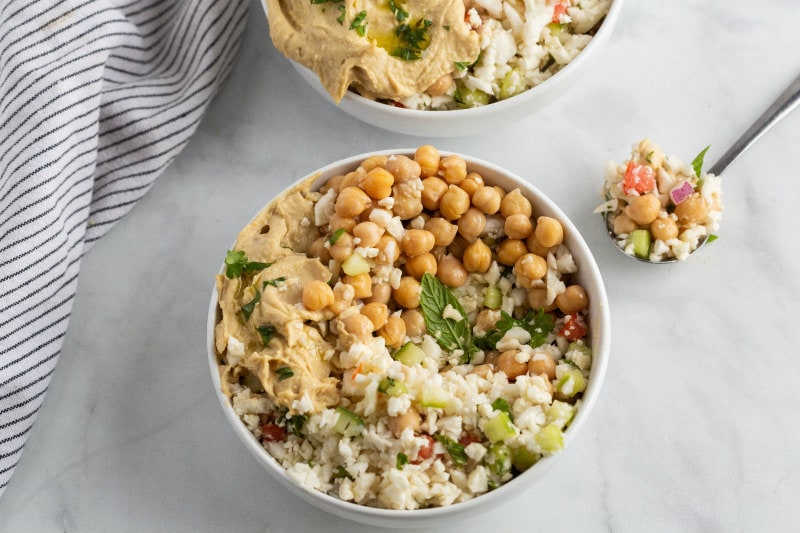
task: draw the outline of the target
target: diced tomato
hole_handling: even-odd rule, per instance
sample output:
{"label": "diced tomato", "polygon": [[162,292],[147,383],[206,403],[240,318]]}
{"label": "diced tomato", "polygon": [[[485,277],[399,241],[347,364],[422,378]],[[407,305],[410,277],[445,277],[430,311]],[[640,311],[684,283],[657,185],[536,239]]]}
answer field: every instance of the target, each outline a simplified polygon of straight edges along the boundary
{"label": "diced tomato", "polygon": [[559,333],[559,335],[566,338],[571,341],[577,340],[586,336],[588,330],[584,320],[578,313],[566,315],[564,324]]}
{"label": "diced tomato", "polygon": [[402,108],[406,108],[406,106],[400,102],[396,101],[392,101],[392,105],[395,107]]}
{"label": "diced tomato", "polygon": [[420,448],[417,454],[417,458],[411,462],[414,464],[418,464],[427,459],[433,456],[433,447],[435,442],[436,442],[434,438],[428,435],[420,435],[427,440],[427,444]]}
{"label": "diced tomato", "polygon": [[655,189],[655,173],[651,167],[637,164],[630,160],[625,172],[623,188],[626,194],[632,194],[636,192],[640,194],[644,194]]}
{"label": "diced tomato", "polygon": [[262,436],[265,441],[270,442],[284,441],[287,434],[285,428],[277,424],[273,423],[269,423],[262,426]]}
{"label": "diced tomato", "polygon": [[472,433],[465,432],[459,439],[459,443],[466,447],[470,444],[477,442],[481,442],[480,437]]}
{"label": "diced tomato", "polygon": [[561,16],[567,13],[567,10],[569,6],[569,3],[565,1],[561,1],[554,5],[554,13],[553,17],[552,22],[556,23],[560,23]]}

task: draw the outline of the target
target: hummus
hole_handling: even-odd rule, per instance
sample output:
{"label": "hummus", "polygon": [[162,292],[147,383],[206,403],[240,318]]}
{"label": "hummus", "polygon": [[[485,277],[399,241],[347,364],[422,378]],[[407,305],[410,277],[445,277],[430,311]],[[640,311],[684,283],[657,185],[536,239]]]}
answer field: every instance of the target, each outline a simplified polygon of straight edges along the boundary
{"label": "hummus", "polygon": [[315,72],[323,85],[337,103],[350,87],[371,99],[399,99],[423,92],[441,78],[455,71],[457,63],[464,65],[472,64],[480,54],[479,36],[465,21],[465,8],[463,0],[370,0],[331,0],[316,4],[310,0],[267,0],[271,38],[276,47],[287,56]]}
{"label": "hummus", "polygon": [[[224,383],[240,377],[241,369],[231,372],[238,364],[256,377],[265,391],[276,404],[291,411],[316,412],[338,403],[337,379],[331,376],[331,367],[325,356],[334,349],[321,335],[319,329],[306,324],[331,318],[332,313],[326,310],[310,311],[301,305],[303,287],[313,280],[329,281],[333,273],[316,258],[309,258],[303,253],[319,235],[314,223],[314,203],[320,194],[310,192],[311,179],[277,198],[242,230],[233,248],[245,253],[247,260],[270,265],[256,273],[230,278],[223,274],[217,275],[216,284],[219,295],[220,320],[215,329],[216,348],[218,353],[225,356],[227,364],[221,366]],[[247,317],[242,313],[242,307],[250,309]],[[292,379],[286,379],[290,371]]]}

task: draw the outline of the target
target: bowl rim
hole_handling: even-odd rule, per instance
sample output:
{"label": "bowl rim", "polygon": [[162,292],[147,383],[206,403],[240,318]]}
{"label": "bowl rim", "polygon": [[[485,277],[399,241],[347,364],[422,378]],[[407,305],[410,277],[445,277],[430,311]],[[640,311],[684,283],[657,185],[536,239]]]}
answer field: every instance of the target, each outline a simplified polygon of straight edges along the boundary
{"label": "bowl rim", "polygon": [[[589,43],[568,64],[544,81],[509,98],[474,108],[435,111],[403,108],[368,99],[352,91],[348,90],[338,105],[364,107],[372,111],[383,113],[389,116],[402,117],[407,120],[422,120],[441,122],[480,118],[487,114],[501,113],[535,99],[540,95],[556,89],[561,85],[561,81],[571,77],[571,73],[579,69],[595,49],[602,47],[616,25],[624,0],[611,0],[611,5],[603,20]],[[318,75],[305,66],[290,60],[294,66],[319,81]],[[260,0],[265,13],[268,18],[266,0]],[[334,102],[329,94],[325,91],[329,101]]]}
{"label": "bowl rim", "polygon": [[[243,444],[265,469],[286,488],[309,503],[338,516],[367,524],[392,527],[420,527],[457,512],[460,518],[483,512],[491,504],[501,504],[518,495],[524,483],[529,485],[541,478],[548,468],[566,453],[589,417],[600,396],[609,362],[611,334],[609,304],[604,282],[596,261],[588,245],[569,217],[547,196],[529,181],[506,169],[483,159],[446,150],[438,150],[442,156],[457,154],[466,161],[470,170],[477,170],[491,181],[498,178],[512,182],[530,199],[535,199],[536,210],[552,213],[565,227],[565,239],[573,256],[580,255],[579,272],[588,271],[587,276],[593,280],[596,292],[590,300],[590,330],[592,337],[592,365],[588,384],[577,413],[564,433],[564,448],[557,454],[542,458],[533,466],[497,488],[469,500],[445,506],[408,510],[375,508],[343,500],[317,490],[304,487],[290,478],[286,470],[256,439],[236,414],[227,398],[222,392],[215,343],[215,329],[218,313],[216,281],[213,285],[207,317],[206,352],[213,386],[226,418]],[[305,181],[314,178],[313,190],[346,167],[352,168],[368,157],[376,155],[413,155],[416,149],[400,148],[365,152],[338,160],[310,173],[282,189],[254,214],[253,219],[279,195]],[[217,273],[224,274],[224,262]]]}

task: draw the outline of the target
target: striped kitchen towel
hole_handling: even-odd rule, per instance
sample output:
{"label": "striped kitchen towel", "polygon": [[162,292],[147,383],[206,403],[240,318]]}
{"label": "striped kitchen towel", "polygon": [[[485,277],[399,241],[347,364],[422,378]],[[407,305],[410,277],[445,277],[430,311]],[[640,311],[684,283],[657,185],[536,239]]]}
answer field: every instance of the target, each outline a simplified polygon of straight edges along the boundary
{"label": "striped kitchen towel", "polygon": [[4,0],[0,2],[0,496],[8,484],[47,389],[66,332],[82,255],[145,194],[156,178],[179,153],[197,127],[211,98],[231,66],[247,16],[247,0]]}

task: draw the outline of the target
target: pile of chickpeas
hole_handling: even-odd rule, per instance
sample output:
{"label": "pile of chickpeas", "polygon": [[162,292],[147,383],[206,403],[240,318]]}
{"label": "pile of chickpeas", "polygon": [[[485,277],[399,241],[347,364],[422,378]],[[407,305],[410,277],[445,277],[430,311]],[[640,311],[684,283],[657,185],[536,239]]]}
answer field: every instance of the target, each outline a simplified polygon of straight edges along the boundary
{"label": "pile of chickpeas", "polygon": [[[613,230],[616,235],[628,234],[637,229],[648,229],[654,239],[666,240],[677,238],[682,230],[703,222],[707,218],[709,211],[708,204],[699,192],[696,192],[675,206],[666,194],[659,198],[654,192],[635,197],[630,202],[623,206],[613,221]],[[668,214],[671,210],[675,216],[662,216],[662,209]]]}
{"label": "pile of chickpeas", "polygon": [[[534,217],[532,203],[517,189],[509,191],[486,183],[481,175],[468,169],[466,161],[457,155],[441,156],[435,147],[427,145],[418,148],[413,157],[376,155],[365,159],[355,171],[331,178],[319,191],[324,195],[330,188],[336,192],[335,210],[327,225],[320,228],[320,236],[311,246],[306,255],[319,258],[326,266],[333,260],[339,265],[346,264],[359,248],[373,251],[368,260],[370,271],[352,275],[341,272],[333,286],[321,281],[310,283],[303,289],[302,302],[310,310],[328,309],[343,322],[345,330],[361,340],[379,334],[389,347],[399,347],[410,337],[418,337],[425,333],[425,323],[420,309],[421,279],[426,272],[435,276],[446,286],[456,288],[464,286],[470,273],[486,273],[494,262],[513,269],[517,286],[527,290],[529,308],[574,313],[587,309],[587,292],[578,284],[571,285],[549,305],[542,280],[548,272],[546,255],[563,242],[564,230],[559,220],[545,216]],[[403,275],[395,285],[374,273],[383,266],[401,268]],[[405,231],[401,240],[395,239],[386,228],[395,215],[402,220]]]}

